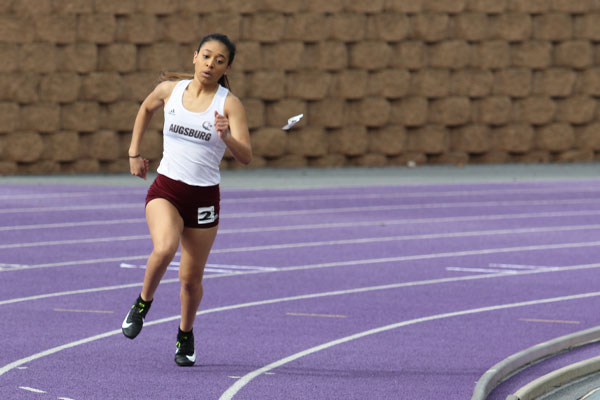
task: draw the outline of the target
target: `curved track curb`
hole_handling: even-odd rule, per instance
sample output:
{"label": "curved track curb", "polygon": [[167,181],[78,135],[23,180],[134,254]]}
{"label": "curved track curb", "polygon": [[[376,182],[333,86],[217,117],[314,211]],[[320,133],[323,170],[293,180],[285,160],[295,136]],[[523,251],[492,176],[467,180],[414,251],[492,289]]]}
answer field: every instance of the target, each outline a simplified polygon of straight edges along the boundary
{"label": "curved track curb", "polygon": [[515,394],[508,396],[506,400],[532,400],[568,383],[597,372],[600,368],[600,356],[572,364],[551,372],[533,381],[519,389]]}
{"label": "curved track curb", "polygon": [[547,358],[564,351],[572,349],[587,344],[600,341],[600,326],[550,340],[536,345],[508,357],[495,365],[483,374],[476,384],[471,400],[485,400],[487,397],[496,386],[519,371]]}

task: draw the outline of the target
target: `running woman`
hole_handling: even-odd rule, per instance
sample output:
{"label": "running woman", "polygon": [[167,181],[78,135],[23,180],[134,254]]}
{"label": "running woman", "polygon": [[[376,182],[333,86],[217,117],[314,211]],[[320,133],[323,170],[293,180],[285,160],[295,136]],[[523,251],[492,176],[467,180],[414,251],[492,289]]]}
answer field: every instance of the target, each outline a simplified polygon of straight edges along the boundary
{"label": "running woman", "polygon": [[[202,279],[205,265],[217,233],[219,219],[220,183],[219,165],[226,149],[241,163],[247,164],[253,159],[245,110],[240,100],[230,92],[226,74],[230,71],[235,55],[235,45],[223,34],[212,34],[203,38],[193,56],[194,74],[183,80],[166,80],[157,85],[142,103],[135,120],[129,152],[131,174],[146,179],[149,162],[140,156],[140,144],[154,111],[164,107],[163,156],[157,170],[158,174],[148,191],[146,199],[146,218],[153,244],[153,250],[147,261],[142,290],[122,323],[123,334],[130,339],[135,338],[140,332],[160,281],[181,243],[181,259],[179,268],[181,316],[177,337],[175,361],[179,366],[192,366],[195,362],[193,323],[203,295]],[[183,74],[169,74],[166,79],[183,78]]]}

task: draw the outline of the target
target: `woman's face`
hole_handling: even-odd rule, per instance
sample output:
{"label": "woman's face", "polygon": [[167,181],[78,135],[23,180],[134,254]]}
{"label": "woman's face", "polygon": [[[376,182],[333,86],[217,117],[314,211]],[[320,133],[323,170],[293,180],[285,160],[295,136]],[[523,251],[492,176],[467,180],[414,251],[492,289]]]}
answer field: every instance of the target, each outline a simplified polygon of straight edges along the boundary
{"label": "woman's face", "polygon": [[231,67],[228,63],[229,61],[229,52],[226,46],[219,41],[213,40],[203,44],[199,51],[194,53],[194,58],[193,62],[195,66],[195,76],[203,83],[217,83],[224,74],[228,72]]}

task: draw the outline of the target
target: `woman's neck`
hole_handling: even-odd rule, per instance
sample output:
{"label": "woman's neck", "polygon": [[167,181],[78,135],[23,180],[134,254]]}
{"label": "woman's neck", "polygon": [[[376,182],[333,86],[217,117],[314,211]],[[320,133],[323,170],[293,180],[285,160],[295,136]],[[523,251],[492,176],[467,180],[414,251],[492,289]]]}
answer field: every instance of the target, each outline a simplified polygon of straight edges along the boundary
{"label": "woman's neck", "polygon": [[209,85],[203,84],[194,77],[188,87],[189,91],[196,96],[198,96],[203,93],[213,93],[217,91],[219,86],[219,84],[213,84]]}

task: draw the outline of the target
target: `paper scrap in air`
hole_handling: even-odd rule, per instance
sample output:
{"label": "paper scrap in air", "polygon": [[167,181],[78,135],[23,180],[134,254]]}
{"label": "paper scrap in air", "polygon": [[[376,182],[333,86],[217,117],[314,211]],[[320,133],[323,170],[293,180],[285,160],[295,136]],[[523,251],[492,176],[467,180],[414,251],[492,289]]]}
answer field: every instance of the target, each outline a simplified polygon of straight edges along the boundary
{"label": "paper scrap in air", "polygon": [[288,130],[296,124],[302,119],[304,115],[303,114],[299,114],[288,119],[288,123],[284,126],[281,128],[284,130]]}

